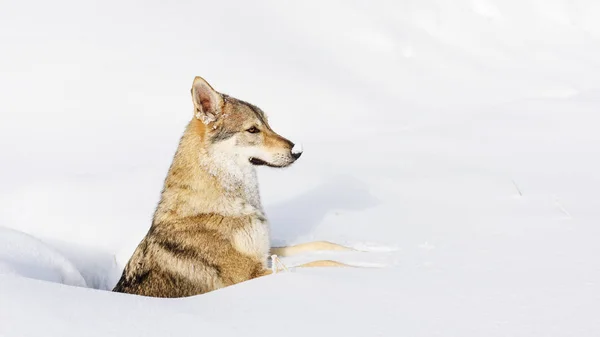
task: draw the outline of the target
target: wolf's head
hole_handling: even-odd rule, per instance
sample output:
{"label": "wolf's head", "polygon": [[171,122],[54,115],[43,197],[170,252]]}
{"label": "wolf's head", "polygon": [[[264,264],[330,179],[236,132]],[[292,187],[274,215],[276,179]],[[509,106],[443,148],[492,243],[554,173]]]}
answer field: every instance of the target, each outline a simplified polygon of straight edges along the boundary
{"label": "wolf's head", "polygon": [[298,159],[302,153],[292,142],[274,132],[269,125],[266,117],[262,110],[253,105],[218,92],[211,87],[202,77],[195,77],[191,91],[195,112],[195,117],[205,125],[205,142],[209,142],[211,155],[222,158],[228,162],[233,162],[240,166],[252,165],[257,166],[264,165],[272,167],[285,167],[290,165]]}

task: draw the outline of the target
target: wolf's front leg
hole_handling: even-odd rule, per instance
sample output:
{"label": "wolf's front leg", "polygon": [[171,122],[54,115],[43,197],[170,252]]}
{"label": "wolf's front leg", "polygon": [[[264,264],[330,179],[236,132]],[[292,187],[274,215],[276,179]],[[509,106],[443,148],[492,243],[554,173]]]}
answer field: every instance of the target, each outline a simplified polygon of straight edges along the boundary
{"label": "wolf's front leg", "polygon": [[[302,268],[323,267],[356,267],[349,265],[336,261],[332,260],[318,260],[316,261],[312,261],[299,265],[290,267],[293,268]],[[274,273],[275,269],[277,273],[282,272],[288,268],[281,266],[277,266],[277,261],[271,261],[276,267],[273,269],[264,269],[256,273],[252,278],[255,278],[270,275]]]}
{"label": "wolf's front leg", "polygon": [[271,247],[271,254],[275,254],[279,256],[291,256],[306,252],[321,251],[355,251],[355,249],[326,241],[314,241],[312,242],[304,243],[291,246],[281,247]]}
{"label": "wolf's front leg", "polygon": [[341,262],[336,261],[332,260],[316,260],[318,261],[313,261],[309,262],[296,266],[293,267],[296,268],[300,268],[319,267],[353,267],[355,266],[348,265]]}

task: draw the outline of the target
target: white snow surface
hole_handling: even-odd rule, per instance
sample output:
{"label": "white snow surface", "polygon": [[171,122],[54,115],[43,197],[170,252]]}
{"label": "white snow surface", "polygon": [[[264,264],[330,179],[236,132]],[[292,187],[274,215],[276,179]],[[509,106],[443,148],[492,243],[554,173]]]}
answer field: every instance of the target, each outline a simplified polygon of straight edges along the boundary
{"label": "white snow surface", "polygon": [[[267,336],[600,336],[600,152],[600,2],[589,0],[324,1],[176,2],[37,0],[2,3],[0,14],[0,239],[0,336],[169,336],[174,335]],[[257,279],[206,294],[183,299],[158,299],[111,293],[125,263],[149,227],[166,172],[186,123],[194,116],[189,90],[196,74],[206,79],[215,89],[262,107],[275,131],[289,139],[304,139],[305,154],[289,169],[259,169],[261,197],[271,223],[273,245],[329,240],[357,248],[357,252],[313,253],[282,260],[289,266],[326,257],[366,268],[299,269]]]}
{"label": "white snow surface", "polygon": [[86,287],[87,285],[84,279],[77,269],[70,261],[50,247],[49,247],[42,242],[22,232],[17,231],[0,227],[0,274],[9,274],[61,283],[74,286]]}

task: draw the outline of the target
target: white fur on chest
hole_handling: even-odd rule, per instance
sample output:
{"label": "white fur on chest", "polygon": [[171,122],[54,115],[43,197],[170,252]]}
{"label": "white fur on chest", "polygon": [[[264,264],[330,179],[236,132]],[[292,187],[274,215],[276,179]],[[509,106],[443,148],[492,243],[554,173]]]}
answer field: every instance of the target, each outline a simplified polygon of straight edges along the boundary
{"label": "white fur on chest", "polygon": [[266,264],[270,249],[270,236],[268,223],[262,214],[258,182],[255,168],[249,161],[250,155],[246,153],[247,149],[242,148],[237,145],[235,138],[231,138],[214,144],[211,149],[201,157],[200,164],[210,175],[216,177],[224,190],[223,199],[214,203],[219,206],[217,213],[229,216],[252,216],[252,220],[247,224],[233,233],[232,242],[236,250],[246,255],[256,258]]}
{"label": "white fur on chest", "polygon": [[[200,164],[211,176],[216,177],[226,193],[232,193],[236,198],[240,198],[256,210],[262,211],[257,176],[255,167],[249,163],[249,157],[240,155],[232,150],[237,148],[233,138],[226,141],[217,143],[210,151],[202,155],[200,159]],[[236,208],[226,214],[236,214]],[[248,213],[240,209],[239,214],[246,214]],[[231,207],[239,206],[233,203]]]}
{"label": "white fur on chest", "polygon": [[239,229],[234,233],[232,242],[235,248],[240,252],[247,255],[258,258],[260,260],[266,262],[270,249],[270,239],[269,226],[266,220],[262,221],[257,217],[252,220],[249,224]]}

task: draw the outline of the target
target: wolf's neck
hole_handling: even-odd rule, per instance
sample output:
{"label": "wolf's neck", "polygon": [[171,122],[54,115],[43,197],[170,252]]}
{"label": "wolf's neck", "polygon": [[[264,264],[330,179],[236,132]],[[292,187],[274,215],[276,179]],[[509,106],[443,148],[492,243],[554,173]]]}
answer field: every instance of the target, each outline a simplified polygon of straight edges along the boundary
{"label": "wolf's neck", "polygon": [[208,213],[216,213],[231,216],[240,216],[255,213],[262,213],[256,170],[251,166],[241,166],[232,159],[217,151],[211,151],[210,146],[206,146],[203,139],[203,126],[192,121],[188,126],[181,140],[165,181],[164,188],[155,215],[155,222],[167,217],[186,217]]}
{"label": "wolf's neck", "polygon": [[244,166],[240,166],[236,160],[228,157],[217,150],[209,151],[198,156],[198,166],[202,175],[206,175],[208,179],[214,180],[217,184],[220,191],[227,195],[237,198],[242,198],[256,208],[261,208],[258,181],[255,168],[249,165]]}

